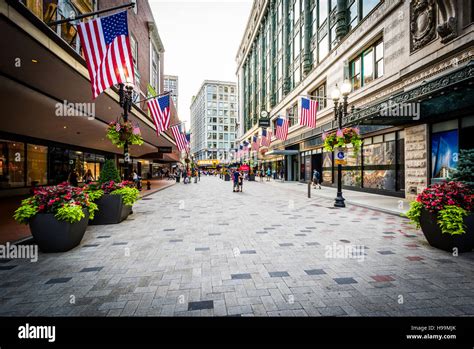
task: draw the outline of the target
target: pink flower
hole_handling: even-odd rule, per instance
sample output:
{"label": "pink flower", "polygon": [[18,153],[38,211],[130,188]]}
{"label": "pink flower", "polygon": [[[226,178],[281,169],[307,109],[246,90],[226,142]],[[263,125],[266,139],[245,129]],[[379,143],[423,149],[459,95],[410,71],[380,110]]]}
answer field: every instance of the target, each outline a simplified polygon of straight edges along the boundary
{"label": "pink flower", "polygon": [[357,135],[360,135],[360,129],[357,127],[355,127],[354,130]]}
{"label": "pink flower", "polygon": [[119,123],[117,123],[115,127],[115,128],[118,133],[121,129],[121,127]]}
{"label": "pink flower", "polygon": [[138,126],[134,127],[133,128],[133,134],[135,135],[139,135],[141,134],[140,130]]}
{"label": "pink flower", "polygon": [[336,135],[336,137],[344,137],[343,133],[341,129],[338,129]]}
{"label": "pink flower", "polygon": [[323,142],[327,137],[327,133],[325,132],[323,132],[322,137]]}

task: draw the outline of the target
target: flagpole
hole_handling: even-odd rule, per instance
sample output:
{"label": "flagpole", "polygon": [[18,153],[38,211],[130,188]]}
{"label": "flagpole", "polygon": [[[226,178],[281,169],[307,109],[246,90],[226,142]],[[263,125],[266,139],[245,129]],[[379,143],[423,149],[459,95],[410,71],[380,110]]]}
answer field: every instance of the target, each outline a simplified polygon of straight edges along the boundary
{"label": "flagpole", "polygon": [[84,14],[77,16],[73,16],[63,19],[47,23],[48,26],[52,26],[73,21],[80,20],[84,18],[93,16],[107,12],[108,12],[124,8],[131,9],[135,7],[137,2],[133,1],[131,3],[120,5],[112,8],[104,9]]}
{"label": "flagpole", "polygon": [[170,91],[166,91],[166,92],[159,94],[136,101],[135,103],[139,103],[152,99],[167,95],[168,95],[172,92]]}

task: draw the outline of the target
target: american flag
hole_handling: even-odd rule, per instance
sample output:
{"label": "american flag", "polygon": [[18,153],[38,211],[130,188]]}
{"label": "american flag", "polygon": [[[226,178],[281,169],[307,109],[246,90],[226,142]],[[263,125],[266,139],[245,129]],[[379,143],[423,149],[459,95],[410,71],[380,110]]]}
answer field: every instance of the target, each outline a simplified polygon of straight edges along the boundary
{"label": "american flag", "polygon": [[281,140],[286,140],[287,139],[289,124],[289,120],[285,118],[279,117],[278,117],[276,121],[276,132],[275,134],[276,138],[277,138]]}
{"label": "american flag", "polygon": [[148,100],[147,103],[149,109],[157,131],[158,136],[169,128],[170,120],[170,95],[164,95],[164,96]]}
{"label": "american flag", "polygon": [[308,99],[303,97],[301,101],[300,117],[299,122],[300,125],[307,126],[313,128],[317,127],[316,126],[316,117],[318,106],[318,102],[313,100]]}
{"label": "american flag", "polygon": [[260,141],[259,143],[260,139],[256,136],[253,136],[252,149],[258,152],[259,151],[260,143],[259,145]]}
{"label": "american flag", "polygon": [[271,143],[272,133],[273,132],[269,129],[263,129],[262,132],[262,136],[261,145],[264,146],[269,147]]}
{"label": "american flag", "polygon": [[188,141],[184,132],[183,134],[180,129],[180,125],[175,125],[171,127],[172,133],[179,151],[186,150],[187,150],[188,146]]}
{"label": "american flag", "polygon": [[85,22],[79,24],[78,31],[84,54],[87,64],[92,87],[92,93],[94,99],[109,87],[121,83],[134,83],[134,71],[132,53],[130,47],[127,18],[127,12],[123,11],[112,15],[95,19]]}

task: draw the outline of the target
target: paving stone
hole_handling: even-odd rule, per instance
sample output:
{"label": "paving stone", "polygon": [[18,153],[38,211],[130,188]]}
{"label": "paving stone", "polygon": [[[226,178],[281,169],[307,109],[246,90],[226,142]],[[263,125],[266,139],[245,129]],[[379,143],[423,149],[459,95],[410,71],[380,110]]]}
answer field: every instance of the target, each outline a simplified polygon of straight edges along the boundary
{"label": "paving stone", "polygon": [[72,279],[71,277],[64,277],[60,278],[54,278],[47,281],[46,284],[57,284],[66,283]]}
{"label": "paving stone", "polygon": [[357,283],[357,281],[350,277],[347,277],[343,278],[334,278],[334,281],[339,284],[352,284]]}
{"label": "paving stone", "polygon": [[305,270],[305,273],[308,275],[322,275],[327,273],[322,269],[311,269],[309,270]]}
{"label": "paving stone", "polygon": [[90,267],[88,268],[84,268],[79,272],[91,272],[100,271],[104,268],[102,267]]}
{"label": "paving stone", "polygon": [[286,277],[291,276],[287,273],[289,272],[283,271],[276,271],[272,272],[269,272],[270,277]]}
{"label": "paving stone", "polygon": [[247,273],[243,273],[239,274],[231,274],[231,278],[234,280],[248,279],[252,279],[251,274]]}
{"label": "paving stone", "polygon": [[[306,186],[288,182],[247,182],[245,195],[229,194],[229,184],[215,177],[203,177],[196,186],[178,184],[152,195],[153,200],[137,202],[134,206],[133,222],[127,220],[119,224],[89,227],[79,248],[60,254],[39,253],[39,263],[18,259],[8,261],[0,260],[0,267],[16,266],[13,270],[0,270],[0,316],[409,316],[426,315],[457,316],[472,316],[474,312],[474,267],[469,253],[453,257],[428,245],[423,235],[407,225],[407,219],[349,205],[346,209],[329,208],[334,202],[318,196],[325,190],[315,192],[311,200],[305,195]],[[363,246],[364,258],[325,258],[325,247],[336,243]],[[206,304],[201,302],[212,302],[213,308],[188,310],[190,304]],[[76,295],[76,304],[71,306],[68,299],[71,294]],[[186,210],[177,210],[180,200],[184,201]],[[398,304],[398,295],[404,295],[404,304]],[[313,215],[315,203],[318,207],[317,218]],[[234,255],[234,247],[240,248],[240,254]],[[233,210],[238,205],[239,215]]]}

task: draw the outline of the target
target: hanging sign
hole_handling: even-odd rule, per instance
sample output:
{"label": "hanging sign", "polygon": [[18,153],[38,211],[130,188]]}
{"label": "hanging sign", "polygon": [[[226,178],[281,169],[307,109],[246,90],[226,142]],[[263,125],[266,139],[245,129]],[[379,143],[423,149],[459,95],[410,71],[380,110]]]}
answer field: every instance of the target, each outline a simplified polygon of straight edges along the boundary
{"label": "hanging sign", "polygon": [[347,163],[346,155],[345,150],[344,148],[337,148],[335,152],[335,164],[338,165],[346,165]]}

